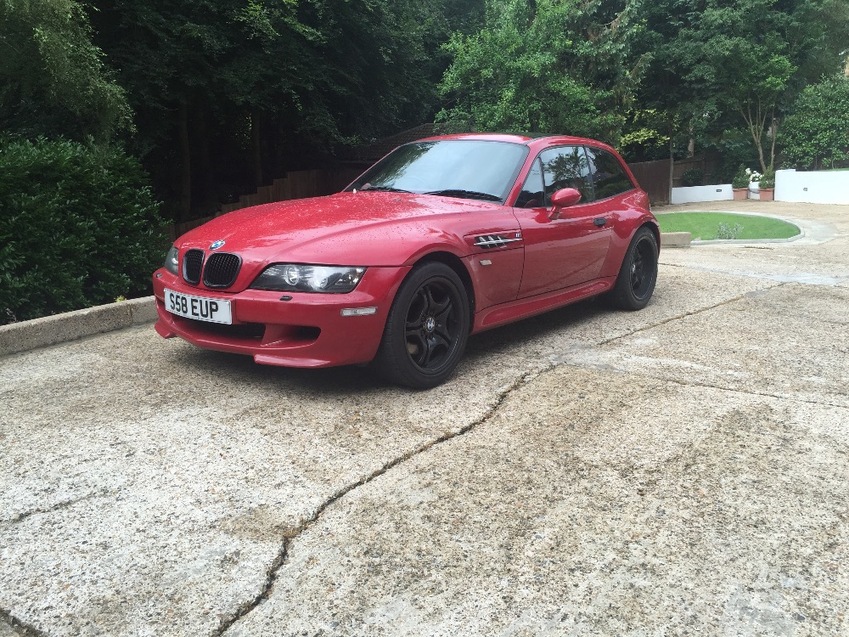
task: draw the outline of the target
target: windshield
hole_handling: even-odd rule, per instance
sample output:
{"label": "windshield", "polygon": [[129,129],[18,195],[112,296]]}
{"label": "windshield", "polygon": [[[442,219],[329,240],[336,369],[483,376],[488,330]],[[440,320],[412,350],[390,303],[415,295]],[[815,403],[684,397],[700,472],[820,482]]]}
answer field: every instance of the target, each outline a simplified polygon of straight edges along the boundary
{"label": "windshield", "polygon": [[384,158],[353,183],[347,190],[387,190],[439,195],[503,202],[508,194],[528,152],[527,147],[509,142],[470,140],[443,140],[437,141],[414,142],[400,147]]}

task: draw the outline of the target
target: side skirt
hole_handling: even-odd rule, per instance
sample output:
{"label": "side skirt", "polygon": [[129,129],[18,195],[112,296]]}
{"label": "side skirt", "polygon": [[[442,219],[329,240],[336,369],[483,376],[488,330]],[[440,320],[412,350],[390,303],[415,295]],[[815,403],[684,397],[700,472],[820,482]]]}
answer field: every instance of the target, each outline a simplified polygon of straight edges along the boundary
{"label": "side skirt", "polygon": [[566,289],[532,297],[519,299],[511,302],[489,307],[475,315],[472,333],[476,333],[539,314],[604,293],[612,289],[615,282],[615,277],[599,279]]}

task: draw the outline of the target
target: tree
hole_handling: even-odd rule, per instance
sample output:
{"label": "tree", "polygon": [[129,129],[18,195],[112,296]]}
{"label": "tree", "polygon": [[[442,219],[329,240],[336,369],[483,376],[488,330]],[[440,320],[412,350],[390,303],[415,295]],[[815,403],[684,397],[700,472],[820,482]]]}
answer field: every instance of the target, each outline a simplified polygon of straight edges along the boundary
{"label": "tree", "polygon": [[716,0],[659,0],[645,6],[646,26],[638,47],[650,60],[640,92],[640,104],[667,114],[671,144],[682,137],[690,141],[704,135],[721,136],[724,131],[745,125],[763,172],[773,167],[776,149],[775,144],[783,116],[793,97],[804,85],[837,68],[839,47],[849,26],[849,7],[840,0]]}
{"label": "tree", "polygon": [[806,87],[795,101],[782,129],[781,144],[786,161],[800,169],[810,169],[833,168],[837,165],[849,161],[849,122],[846,117],[849,112],[849,78],[841,74],[825,78],[820,82]]}
{"label": "tree", "polygon": [[480,130],[543,131],[590,135],[616,142],[624,122],[623,107],[630,102],[640,74],[640,59],[631,56],[632,39],[639,28],[638,2],[623,0],[488,0],[484,28],[470,35],[456,34],[447,46],[453,60],[442,80],[441,91],[448,104],[438,117],[449,125]]}
{"label": "tree", "polygon": [[447,37],[442,0],[247,0],[95,0],[98,11],[93,14],[98,43],[105,49],[137,114],[138,135],[134,146],[154,174],[163,198],[175,202],[170,211],[180,220],[208,213],[227,189],[244,190],[288,169],[313,166],[337,147],[384,134],[431,116],[437,105],[435,82],[443,68],[438,45]]}
{"label": "tree", "polygon": [[79,139],[91,136],[99,141],[109,140],[118,132],[131,128],[131,114],[124,91],[114,80],[104,65],[102,51],[92,44],[90,26],[80,4],[74,0],[0,0],[0,128],[20,136],[32,138],[41,135],[53,137],[62,136]]}
{"label": "tree", "polygon": [[[702,38],[704,68],[707,78],[715,83],[719,96],[719,102],[729,110],[734,111],[742,118],[752,139],[763,172],[774,169],[775,139],[781,111],[781,100],[798,68],[793,59],[788,40],[788,30],[793,22],[792,15],[776,8],[774,0],[744,0],[732,8],[718,4],[710,6],[701,14],[699,33],[691,36]],[[746,20],[746,16],[756,16],[756,20]]]}

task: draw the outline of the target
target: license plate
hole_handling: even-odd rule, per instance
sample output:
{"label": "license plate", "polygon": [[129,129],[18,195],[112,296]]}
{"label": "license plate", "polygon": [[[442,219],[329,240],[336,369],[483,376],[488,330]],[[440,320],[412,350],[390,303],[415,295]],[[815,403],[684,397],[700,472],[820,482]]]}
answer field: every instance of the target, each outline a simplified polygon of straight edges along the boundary
{"label": "license plate", "polygon": [[164,290],[165,308],[171,313],[187,318],[203,321],[222,324],[232,324],[231,301],[222,299],[203,297],[185,294],[167,289]]}

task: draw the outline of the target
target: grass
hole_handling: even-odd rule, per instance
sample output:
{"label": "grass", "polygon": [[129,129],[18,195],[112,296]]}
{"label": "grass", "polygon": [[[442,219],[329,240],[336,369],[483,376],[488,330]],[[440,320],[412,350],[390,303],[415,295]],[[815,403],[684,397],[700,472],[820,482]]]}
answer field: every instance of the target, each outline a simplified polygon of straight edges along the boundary
{"label": "grass", "polygon": [[657,215],[662,232],[690,232],[694,239],[708,240],[719,239],[740,239],[745,240],[768,239],[784,239],[799,235],[800,229],[793,224],[777,219],[768,217],[712,212],[688,212],[684,213],[662,213]]}

